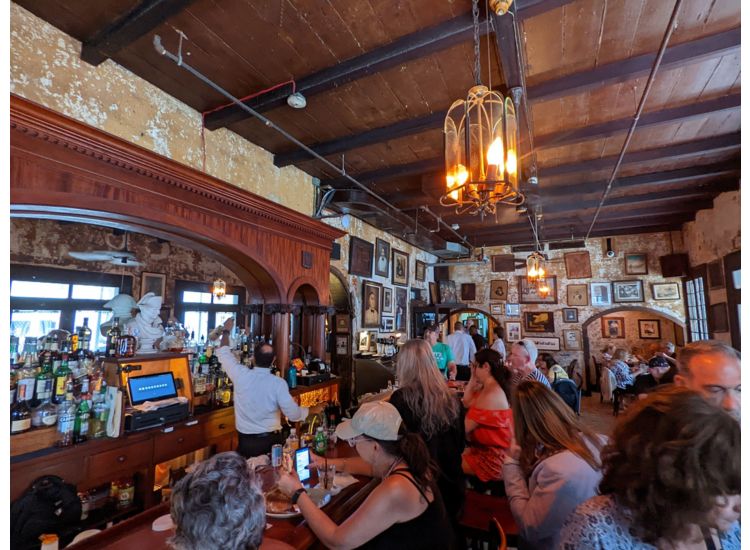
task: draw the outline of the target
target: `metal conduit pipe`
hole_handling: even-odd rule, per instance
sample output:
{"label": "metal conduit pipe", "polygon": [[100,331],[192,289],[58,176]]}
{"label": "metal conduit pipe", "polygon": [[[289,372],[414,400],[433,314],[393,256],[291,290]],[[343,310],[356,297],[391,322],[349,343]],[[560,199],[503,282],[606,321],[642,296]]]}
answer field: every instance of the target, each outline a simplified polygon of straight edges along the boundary
{"label": "metal conduit pipe", "polygon": [[[348,174],[342,169],[335,165],[264,116],[246,105],[233,95],[192,67],[183,60],[181,51],[176,55],[170,52],[163,46],[159,35],[154,35],[153,44],[157,52],[171,60],[207,85],[221,94],[252,116],[258,119],[268,127],[274,129],[290,141],[315,158],[319,160],[365,192],[397,213],[403,215],[397,207],[370,189]],[[450,226],[435,216],[441,224],[464,243],[472,249],[473,247],[466,238],[458,233]],[[389,213],[387,214],[401,223],[405,223],[399,216]],[[427,228],[422,228],[429,232]]]}
{"label": "metal conduit pipe", "polygon": [[588,239],[598,219],[602,207],[612,188],[614,181],[622,163],[626,152],[639,120],[641,114],[644,108],[647,97],[649,93],[667,47],[669,41],[673,32],[676,27],[676,20],[683,0],[676,0],[670,19],[668,26],[663,37],[661,45],[645,86],[637,109],[618,158],[604,191],[589,228],[584,238]]}

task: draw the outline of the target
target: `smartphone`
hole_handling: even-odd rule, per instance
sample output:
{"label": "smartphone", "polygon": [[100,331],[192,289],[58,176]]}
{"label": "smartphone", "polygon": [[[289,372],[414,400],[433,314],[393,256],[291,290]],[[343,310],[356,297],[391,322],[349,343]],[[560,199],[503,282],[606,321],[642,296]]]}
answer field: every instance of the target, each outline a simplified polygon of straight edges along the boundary
{"label": "smartphone", "polygon": [[294,463],[294,467],[300,481],[304,482],[309,480],[311,473],[308,467],[311,461],[310,450],[308,446],[295,451]]}

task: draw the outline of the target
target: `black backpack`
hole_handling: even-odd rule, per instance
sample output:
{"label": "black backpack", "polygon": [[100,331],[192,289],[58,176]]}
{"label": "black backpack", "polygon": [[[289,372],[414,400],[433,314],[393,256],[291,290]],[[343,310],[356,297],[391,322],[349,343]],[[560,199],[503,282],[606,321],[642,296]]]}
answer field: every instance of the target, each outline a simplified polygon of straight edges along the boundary
{"label": "black backpack", "polygon": [[552,388],[571,408],[575,413],[580,414],[580,391],[573,380],[563,378],[557,380],[552,384]]}
{"label": "black backpack", "polygon": [[19,497],[11,506],[11,547],[15,550],[38,550],[41,544],[39,538],[43,534],[57,534],[60,540],[61,547],[74,536],[81,518],[82,506],[74,485],[64,482],[59,476],[47,475],[36,479],[28,490]]}

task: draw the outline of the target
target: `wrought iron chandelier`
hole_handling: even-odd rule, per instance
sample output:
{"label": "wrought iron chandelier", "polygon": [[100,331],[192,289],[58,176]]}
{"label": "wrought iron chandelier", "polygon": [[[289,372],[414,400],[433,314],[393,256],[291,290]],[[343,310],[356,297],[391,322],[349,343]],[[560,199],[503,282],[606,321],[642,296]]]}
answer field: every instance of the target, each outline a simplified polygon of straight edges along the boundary
{"label": "wrought iron chandelier", "polygon": [[516,207],[524,203],[525,198],[519,189],[518,140],[518,125],[516,113],[522,94],[521,88],[511,89],[512,99],[482,85],[479,40],[479,15],[478,0],[473,0],[472,5],[474,30],[475,84],[468,92],[466,99],[456,100],[449,109],[444,122],[446,177],[446,191],[440,198],[440,205],[454,207],[457,215],[467,214],[484,216],[495,214],[498,203]]}
{"label": "wrought iron chandelier", "polygon": [[226,295],[226,284],[224,280],[219,278],[214,280],[211,291],[214,297],[221,299]]}
{"label": "wrought iron chandelier", "polygon": [[544,257],[539,251],[535,250],[527,257],[526,264],[527,273],[526,275],[529,288],[534,288],[541,298],[545,298],[550,293],[550,289],[547,283],[546,272],[544,268]]}

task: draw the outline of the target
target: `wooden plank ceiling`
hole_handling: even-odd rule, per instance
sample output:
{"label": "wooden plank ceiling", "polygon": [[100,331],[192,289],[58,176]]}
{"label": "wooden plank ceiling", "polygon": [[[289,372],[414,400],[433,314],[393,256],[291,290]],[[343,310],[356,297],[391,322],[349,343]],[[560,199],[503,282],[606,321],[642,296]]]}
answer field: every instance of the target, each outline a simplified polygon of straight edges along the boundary
{"label": "wooden plank ceiling", "polygon": [[[19,0],[19,4],[82,42],[82,58],[95,65],[109,58],[203,113],[227,103],[226,99],[153,50],[153,35],[160,34],[168,51],[177,52],[177,28],[189,38],[184,45],[188,63],[238,98],[254,95],[246,102],[337,165],[344,163],[347,172],[397,206],[397,214],[233,105],[205,116],[207,129],[227,128],[274,153],[276,166],[296,165],[336,190],[330,208],[353,213],[424,248],[437,250],[459,238],[421,209],[426,206],[476,246],[529,243],[533,237],[527,215],[505,208],[490,220],[458,215],[437,203],[443,186],[442,122],[447,108],[473,85],[471,1],[437,2],[430,0],[104,0],[94,3],[71,0]],[[529,119],[523,123],[522,146],[524,179],[531,174],[531,142],[540,184],[525,185],[532,215],[539,215],[543,240],[581,238],[587,231],[623,143],[675,4],[665,0],[516,0],[515,18],[490,16],[492,27],[482,26],[481,50],[484,83],[504,91],[525,81]],[[673,34],[612,192],[605,202],[591,236],[606,236],[678,228],[720,192],[739,188],[740,110],[740,0],[684,0]],[[307,108],[298,111],[286,105],[292,79],[307,99]]]}

